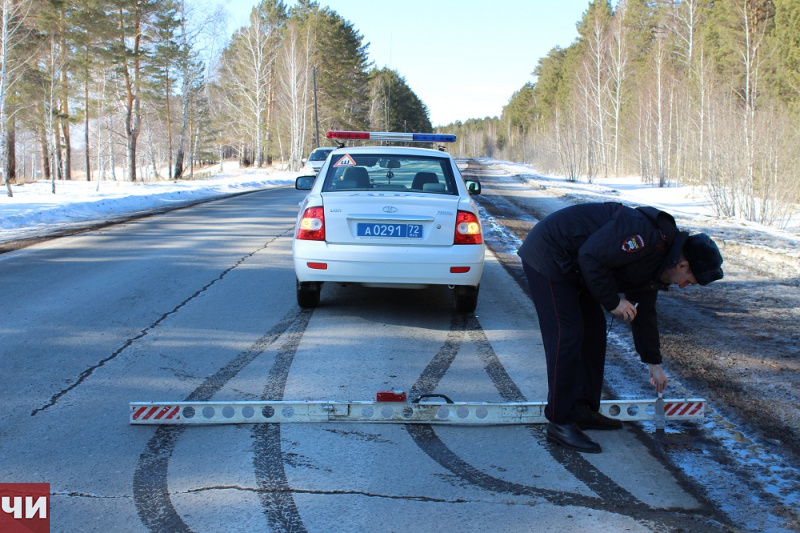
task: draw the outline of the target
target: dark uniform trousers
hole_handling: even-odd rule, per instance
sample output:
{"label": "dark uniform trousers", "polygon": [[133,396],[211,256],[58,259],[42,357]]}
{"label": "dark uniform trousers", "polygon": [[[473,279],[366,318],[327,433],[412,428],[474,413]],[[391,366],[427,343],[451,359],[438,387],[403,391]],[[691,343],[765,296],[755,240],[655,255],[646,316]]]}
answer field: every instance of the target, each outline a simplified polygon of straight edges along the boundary
{"label": "dark uniform trousers", "polygon": [[606,319],[602,307],[586,289],[567,282],[542,275],[523,262],[523,266],[537,313],[546,357],[549,389],[545,414],[549,421],[559,424],[574,422],[574,406],[583,400],[594,411],[599,409],[603,382],[606,347]]}

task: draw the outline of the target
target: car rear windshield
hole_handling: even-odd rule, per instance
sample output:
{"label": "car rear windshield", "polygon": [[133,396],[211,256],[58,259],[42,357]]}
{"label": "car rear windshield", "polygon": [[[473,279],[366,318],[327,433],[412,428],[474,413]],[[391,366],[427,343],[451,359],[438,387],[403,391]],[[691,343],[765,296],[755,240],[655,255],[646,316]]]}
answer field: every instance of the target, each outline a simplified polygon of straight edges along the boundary
{"label": "car rear windshield", "polygon": [[330,152],[333,151],[333,147],[329,149],[317,149],[312,152],[309,157],[309,160],[314,161],[324,161],[327,157]]}
{"label": "car rear windshield", "polygon": [[322,191],[357,191],[370,190],[410,192],[454,195],[458,193],[449,159],[440,157],[367,154],[337,154],[333,163],[329,165]]}

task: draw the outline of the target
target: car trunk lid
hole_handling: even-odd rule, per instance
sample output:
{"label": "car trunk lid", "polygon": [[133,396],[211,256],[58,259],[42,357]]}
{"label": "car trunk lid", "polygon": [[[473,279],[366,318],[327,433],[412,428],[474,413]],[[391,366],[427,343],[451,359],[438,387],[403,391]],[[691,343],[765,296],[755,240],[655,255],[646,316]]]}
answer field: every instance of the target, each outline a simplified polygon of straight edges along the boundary
{"label": "car trunk lid", "polygon": [[421,194],[388,192],[384,193],[366,192],[323,192],[326,239],[330,244],[345,244],[419,246],[448,246],[453,244],[459,198],[451,195]]}

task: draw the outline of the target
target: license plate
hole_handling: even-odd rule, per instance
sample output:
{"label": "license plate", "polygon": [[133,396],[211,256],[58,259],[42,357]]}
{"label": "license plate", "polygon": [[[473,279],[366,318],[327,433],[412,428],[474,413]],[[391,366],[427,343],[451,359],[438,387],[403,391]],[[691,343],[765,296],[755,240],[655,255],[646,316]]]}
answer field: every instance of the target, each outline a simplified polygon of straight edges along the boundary
{"label": "license plate", "polygon": [[422,224],[394,223],[395,224],[383,223],[357,223],[357,236],[364,237],[386,237],[409,238],[422,238]]}

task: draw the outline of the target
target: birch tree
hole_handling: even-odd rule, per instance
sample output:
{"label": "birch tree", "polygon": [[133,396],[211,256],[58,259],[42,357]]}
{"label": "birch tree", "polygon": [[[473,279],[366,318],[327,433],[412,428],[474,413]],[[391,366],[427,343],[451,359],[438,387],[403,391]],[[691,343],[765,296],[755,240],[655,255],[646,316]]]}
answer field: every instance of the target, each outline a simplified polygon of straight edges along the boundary
{"label": "birch tree", "polygon": [[256,166],[261,166],[263,162],[267,135],[270,127],[272,100],[274,93],[274,68],[281,37],[281,31],[286,19],[286,8],[282,2],[275,0],[264,0],[252,10],[248,26],[239,29],[232,38],[229,46],[223,51],[217,76],[220,87],[220,95],[226,100],[226,107],[230,112],[239,117],[246,136],[253,145]]}
{"label": "birch tree", "polygon": [[296,170],[300,168],[306,140],[306,130],[309,109],[313,103],[310,92],[310,52],[311,28],[307,26],[305,28],[299,27],[296,21],[290,21],[285,30],[279,60],[278,74],[280,90],[278,94],[278,103],[283,111],[281,119],[286,131],[288,144],[288,161],[290,170]]}
{"label": "birch tree", "polygon": [[612,159],[612,167],[614,176],[619,174],[619,150],[621,114],[624,101],[624,88],[628,71],[628,47],[625,18],[627,8],[625,0],[619,5],[611,26],[611,45],[609,58],[610,90],[613,136]]}
{"label": "birch tree", "polygon": [[64,180],[71,180],[72,168],[72,150],[70,120],[70,75],[71,60],[70,45],[68,39],[68,11],[72,11],[74,7],[63,2],[55,2],[51,5],[55,8],[54,23],[51,27],[54,59],[53,65],[58,67],[52,74],[54,78],[54,88],[53,101],[56,105],[57,111],[57,126],[60,130],[57,134],[59,139],[57,156],[61,162],[59,169]]}
{"label": "birch tree", "polygon": [[10,90],[19,78],[21,71],[25,66],[26,60],[15,60],[14,50],[20,43],[26,30],[23,25],[29,13],[30,3],[26,1],[0,0],[0,141],[0,171],[3,175],[3,180],[8,197],[14,197],[8,173],[9,160],[8,135],[7,126],[9,118],[7,108],[7,101]]}
{"label": "birch tree", "polygon": [[[688,168],[697,173],[701,172],[704,153],[703,140],[704,136],[705,118],[703,101],[704,93],[702,62],[704,54],[701,50],[699,59],[696,44],[700,19],[699,0],[685,0],[673,10],[674,22],[672,26],[676,37],[676,49],[675,54],[679,64],[683,65],[683,70],[686,81],[684,84],[687,101],[683,113],[685,118],[683,122],[686,129],[685,138]],[[693,152],[690,147],[695,147]]]}
{"label": "birch tree", "polygon": [[725,32],[722,50],[723,66],[730,69],[731,91],[736,97],[737,107],[740,111],[740,121],[737,130],[741,132],[741,150],[744,155],[744,167],[739,174],[744,176],[733,186],[738,188],[738,202],[744,217],[749,220],[758,221],[756,200],[759,181],[764,178],[757,173],[759,101],[762,90],[761,85],[762,68],[766,54],[765,46],[767,33],[773,21],[774,7],[771,0],[731,0],[727,10],[719,12]]}
{"label": "birch tree", "polygon": [[197,93],[198,82],[202,79],[203,63],[198,59],[201,51],[198,47],[198,42],[202,39],[209,43],[213,46],[216,32],[214,28],[222,22],[222,12],[218,9],[209,14],[199,12],[188,5],[186,0],[180,0],[179,18],[180,22],[178,42],[179,46],[179,56],[178,65],[182,84],[181,90],[182,117],[179,143],[175,159],[173,178],[177,180],[183,173],[188,131],[191,119],[190,112],[192,100]]}
{"label": "birch tree", "polygon": [[604,176],[608,174],[606,131],[609,78],[608,66],[609,54],[609,27],[611,16],[611,10],[608,0],[597,0],[591,2],[578,29],[584,40],[586,48],[584,67],[584,76],[579,78],[581,83],[585,85],[583,92],[586,116],[587,158],[590,169],[594,167],[591,161],[596,153]]}
{"label": "birch tree", "polygon": [[666,37],[664,28],[660,28],[656,37],[654,55],[655,81],[655,97],[653,105],[655,106],[656,134],[656,161],[659,187],[664,187],[666,184],[665,167],[664,125],[664,112],[663,108],[664,102],[664,89],[666,75],[668,55],[666,48]]}

